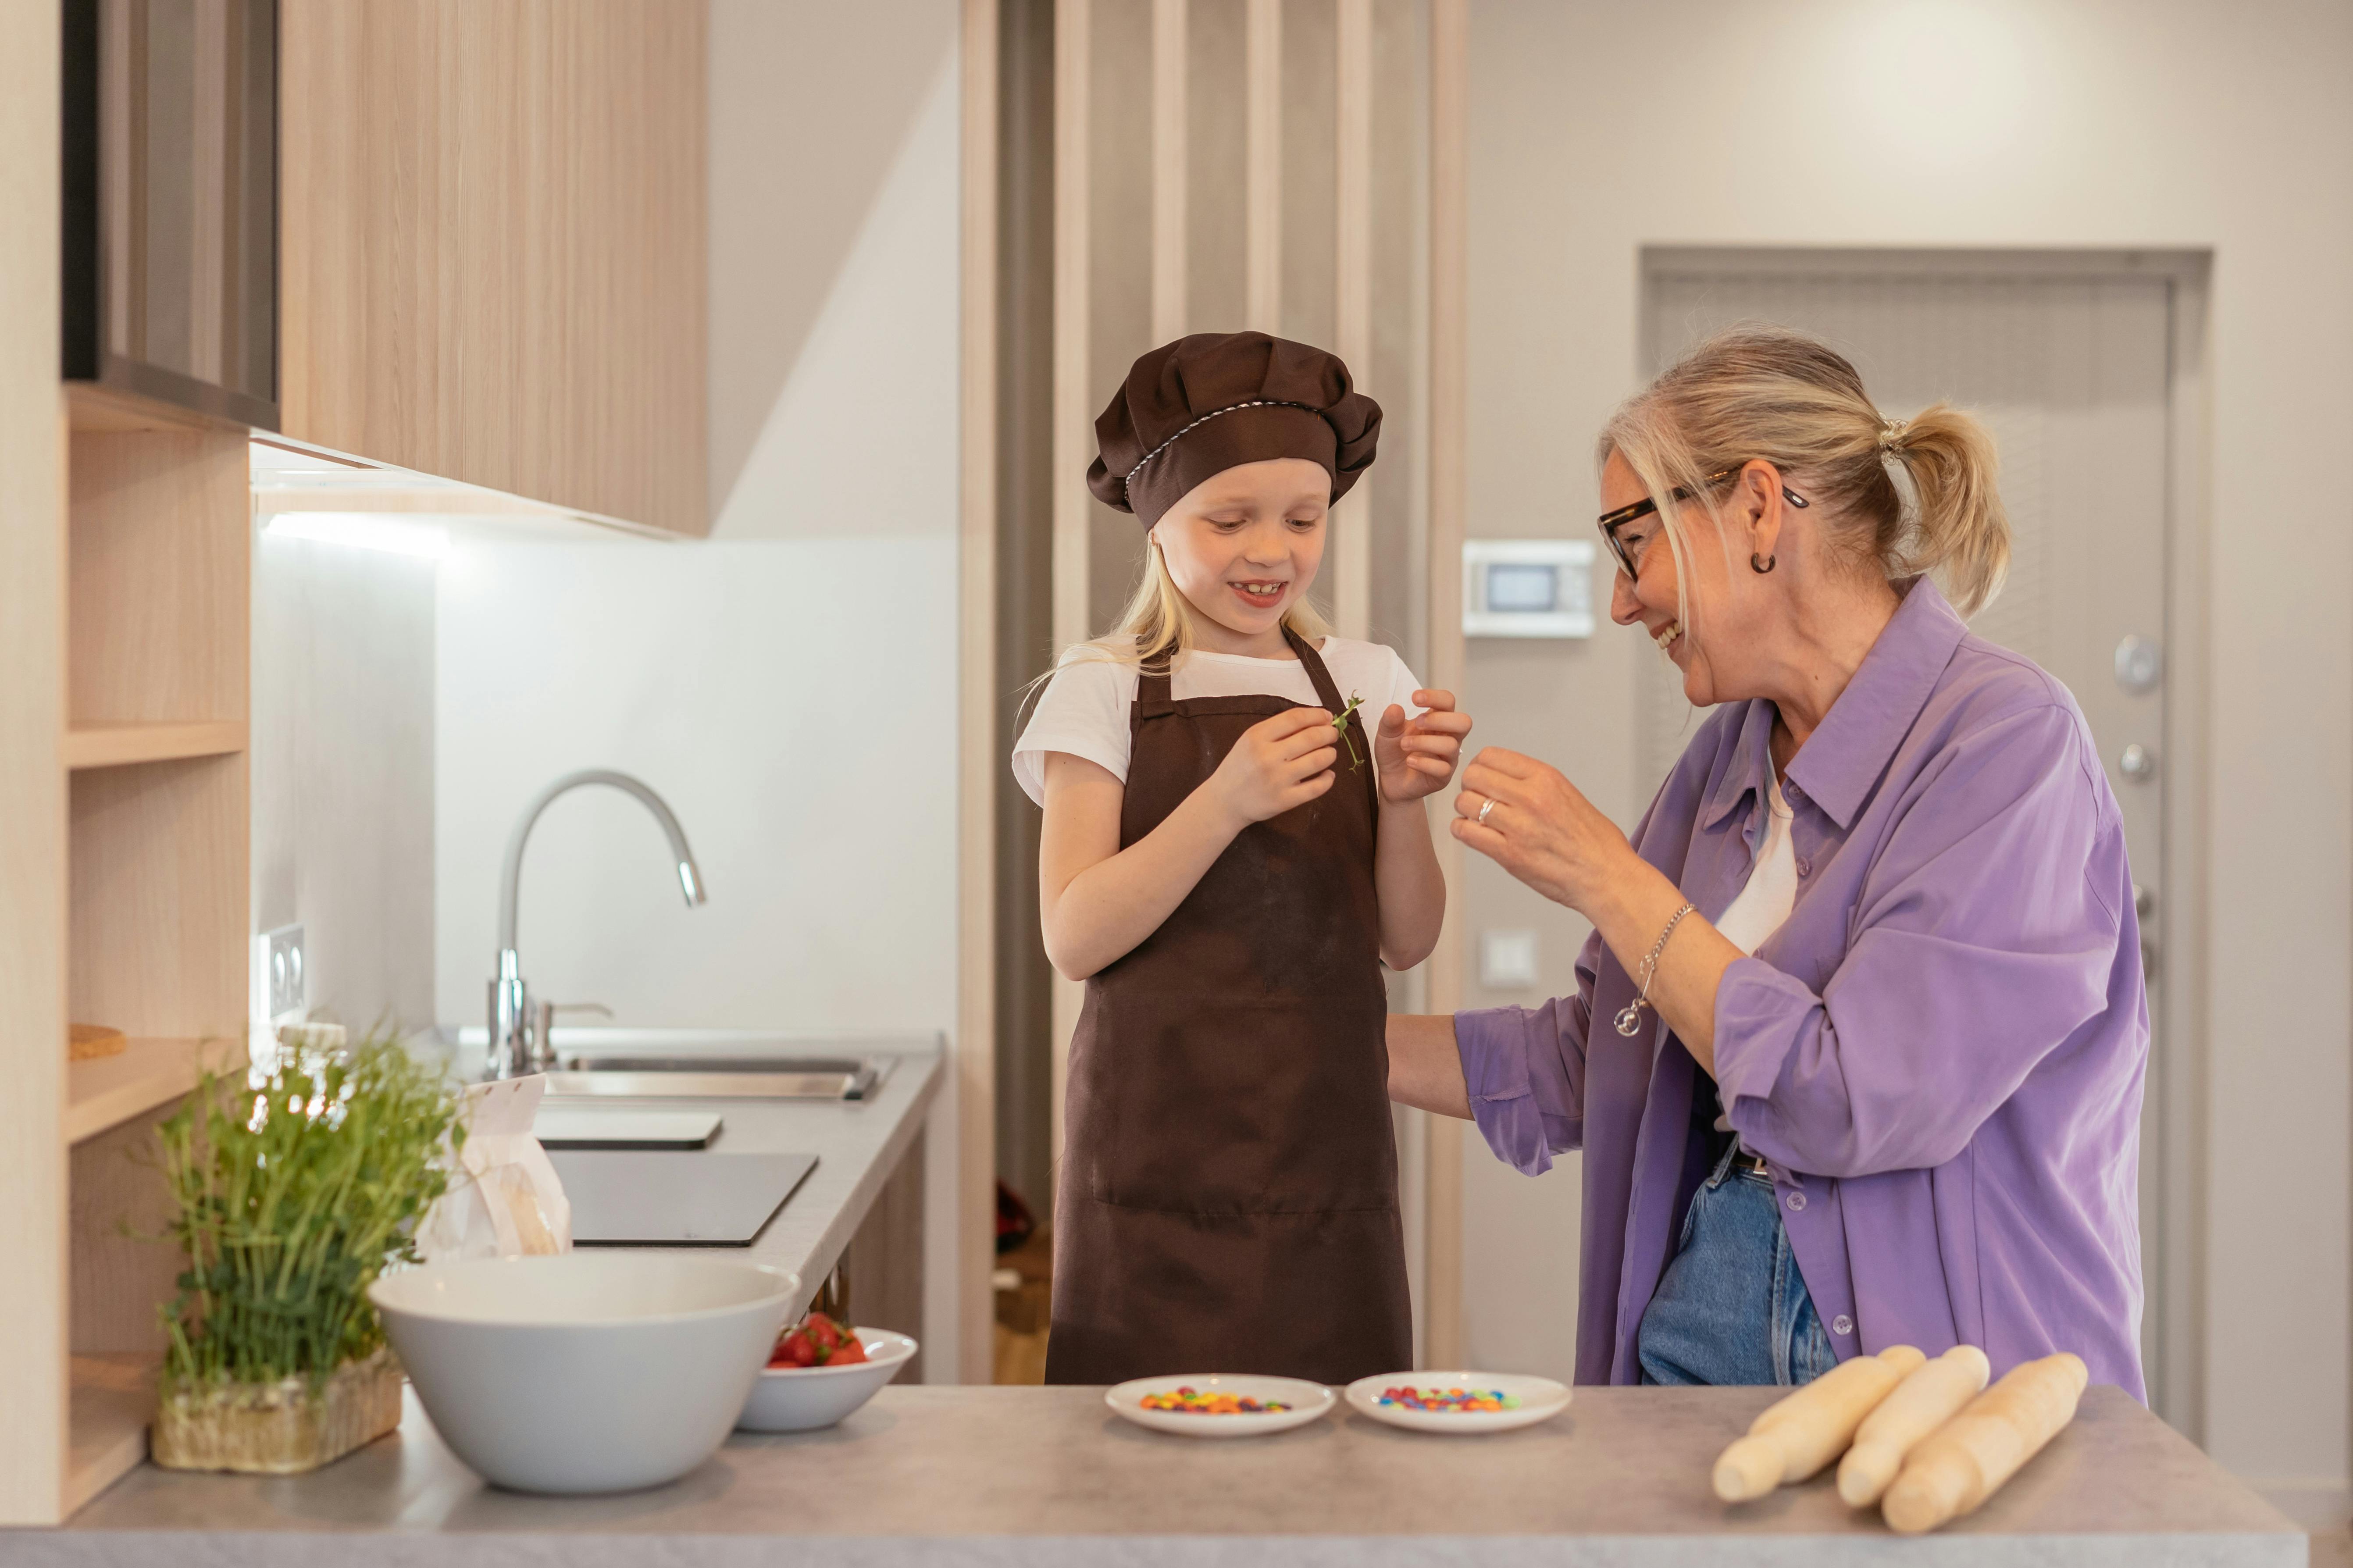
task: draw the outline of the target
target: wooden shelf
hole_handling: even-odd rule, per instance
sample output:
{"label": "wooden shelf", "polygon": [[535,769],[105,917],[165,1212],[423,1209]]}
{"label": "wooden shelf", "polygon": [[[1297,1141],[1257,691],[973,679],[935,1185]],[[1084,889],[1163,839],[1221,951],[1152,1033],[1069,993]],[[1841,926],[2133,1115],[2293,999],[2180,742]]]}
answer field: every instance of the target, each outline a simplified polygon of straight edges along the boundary
{"label": "wooden shelf", "polygon": [[227,1072],[244,1065],[243,1042],[234,1039],[135,1038],[118,1055],[69,1063],[66,1131],[68,1144],[79,1143],[142,1113],[189,1093],[195,1088],[200,1066]]}
{"label": "wooden shelf", "polygon": [[248,748],[248,725],[243,721],[188,721],[158,722],[103,722],[75,725],[67,731],[64,748],[66,767],[75,770],[237,753]]}
{"label": "wooden shelf", "polygon": [[70,1358],[69,1434],[64,1509],[68,1517],[143,1460],[148,1453],[148,1426],[153,1414],[161,1355],[150,1353],[77,1353]]}

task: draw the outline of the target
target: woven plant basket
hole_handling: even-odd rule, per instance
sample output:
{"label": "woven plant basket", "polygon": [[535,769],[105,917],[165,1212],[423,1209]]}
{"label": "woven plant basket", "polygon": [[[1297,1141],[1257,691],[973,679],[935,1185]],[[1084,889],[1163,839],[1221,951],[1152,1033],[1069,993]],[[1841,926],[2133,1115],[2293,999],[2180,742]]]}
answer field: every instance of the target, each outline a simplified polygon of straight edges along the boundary
{"label": "woven plant basket", "polygon": [[404,1372],[389,1345],[363,1360],[344,1364],[314,1388],[308,1378],[296,1377],[268,1384],[232,1384],[194,1388],[164,1386],[153,1428],[152,1455],[160,1467],[182,1469],[293,1474],[320,1468],[396,1428],[401,1417]]}

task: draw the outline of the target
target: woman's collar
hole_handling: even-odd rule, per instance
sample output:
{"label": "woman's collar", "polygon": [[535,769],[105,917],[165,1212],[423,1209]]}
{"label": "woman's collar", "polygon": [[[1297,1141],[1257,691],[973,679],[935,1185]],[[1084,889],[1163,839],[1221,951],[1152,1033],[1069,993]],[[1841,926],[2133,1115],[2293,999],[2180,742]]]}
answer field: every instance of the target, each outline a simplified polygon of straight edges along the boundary
{"label": "woman's collar", "polygon": [[[1792,803],[1802,794],[1843,828],[1852,827],[1853,816],[1915,721],[1967,631],[1965,625],[1933,583],[1924,577],[1915,579],[1852,679],[1785,770]],[[1776,710],[1771,700],[1749,700],[1732,759],[1704,807],[1701,825],[1713,827],[1754,790],[1762,797]]]}

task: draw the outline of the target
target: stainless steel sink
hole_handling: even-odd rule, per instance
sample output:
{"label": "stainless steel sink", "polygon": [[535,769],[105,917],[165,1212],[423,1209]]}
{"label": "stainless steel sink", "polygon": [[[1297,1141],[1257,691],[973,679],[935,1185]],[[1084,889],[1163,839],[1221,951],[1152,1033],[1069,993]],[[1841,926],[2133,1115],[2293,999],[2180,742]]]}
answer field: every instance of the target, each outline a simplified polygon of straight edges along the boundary
{"label": "stainless steel sink", "polygon": [[[937,1037],[715,1029],[657,1029],[593,1026],[556,1026],[550,1040],[558,1066],[546,1075],[549,1100],[731,1099],[858,1100],[869,1098],[886,1081],[899,1054],[938,1048]],[[487,1040],[487,1029],[470,1027],[454,1031],[460,1050]]]}
{"label": "stainless steel sink", "polygon": [[854,1100],[867,1098],[888,1070],[888,1060],[847,1058],[719,1056],[600,1056],[563,1052],[559,1047],[560,1068],[547,1075],[550,1098],[742,1098]]}

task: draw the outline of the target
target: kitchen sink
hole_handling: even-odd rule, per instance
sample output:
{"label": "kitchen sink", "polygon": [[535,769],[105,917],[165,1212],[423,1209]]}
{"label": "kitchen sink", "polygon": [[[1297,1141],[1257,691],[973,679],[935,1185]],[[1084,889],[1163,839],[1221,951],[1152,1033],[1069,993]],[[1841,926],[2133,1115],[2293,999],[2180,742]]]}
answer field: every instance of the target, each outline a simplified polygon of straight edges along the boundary
{"label": "kitchen sink", "polygon": [[552,1098],[658,1097],[666,1098],[739,1098],[857,1100],[869,1096],[888,1070],[888,1059],[814,1057],[594,1055],[564,1052],[559,1046],[559,1068],[548,1074],[547,1095]]}
{"label": "kitchen sink", "polygon": [[[886,1081],[898,1054],[937,1044],[928,1037],[868,1037],[778,1031],[556,1026],[550,1034],[558,1067],[546,1075],[548,1100],[728,1099],[859,1100],[869,1098]],[[473,1026],[454,1031],[459,1049],[481,1045],[488,1031]]]}

